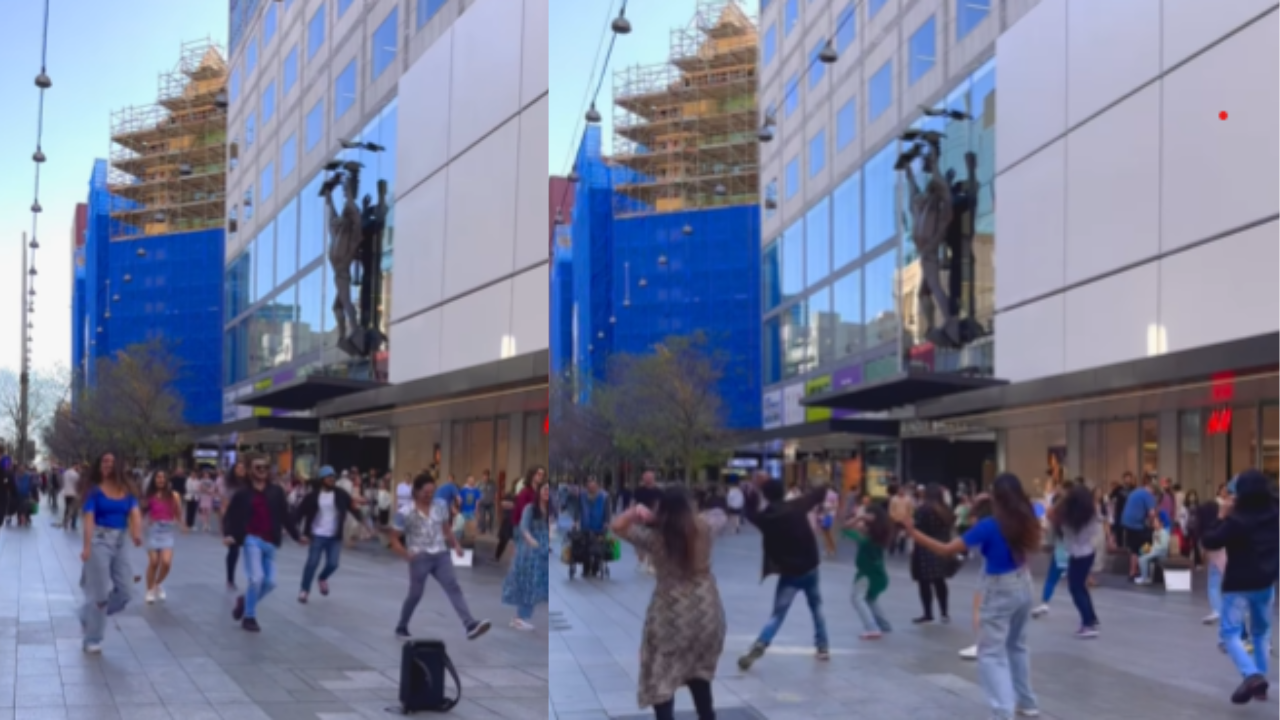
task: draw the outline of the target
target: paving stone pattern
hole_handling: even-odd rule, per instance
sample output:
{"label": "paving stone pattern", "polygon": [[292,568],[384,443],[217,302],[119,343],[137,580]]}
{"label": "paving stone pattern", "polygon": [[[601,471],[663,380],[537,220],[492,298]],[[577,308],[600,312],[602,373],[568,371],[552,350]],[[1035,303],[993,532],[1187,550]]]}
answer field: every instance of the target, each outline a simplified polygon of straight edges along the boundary
{"label": "paving stone pattern", "polygon": [[[850,605],[853,546],[841,546],[839,559],[822,567],[824,606],[832,647],[832,661],[823,664],[814,658],[812,623],[802,597],[797,600],[771,651],[746,674],[738,670],[735,659],[750,646],[771,609],[774,581],[761,585],[759,535],[746,532],[719,540],[713,560],[729,622],[728,638],[714,686],[719,720],[841,718],[857,720],[986,720],[990,715],[978,683],[976,664],[958,659],[957,651],[972,642],[970,619],[978,563],[973,562],[951,584],[951,624],[913,627],[909,620],[921,614],[917,591],[901,558],[890,560],[891,586],[881,604],[896,630],[877,644],[857,640],[860,624]],[[1033,684],[1046,720],[1202,720],[1206,718],[1276,718],[1277,701],[1235,708],[1227,700],[1239,679],[1227,658],[1216,650],[1216,631],[1199,623],[1208,610],[1203,593],[1166,595],[1161,591],[1108,584],[1093,595],[1103,626],[1102,638],[1082,642],[1071,637],[1078,622],[1064,580],[1053,601],[1051,615],[1034,623],[1031,634]],[[548,713],[557,720],[617,720],[653,716],[636,707],[639,638],[654,579],[635,572],[633,557],[625,550],[610,580],[569,581],[563,567],[552,568],[550,666],[553,677]],[[677,694],[678,717],[695,718],[687,691]]]}
{"label": "paving stone pattern", "polygon": [[[165,603],[148,606],[142,602],[143,585],[137,584],[135,602],[111,621],[101,656],[84,655],[76,610],[81,600],[78,584],[81,570],[79,535],[52,528],[44,511],[30,529],[0,528],[0,720],[353,720],[389,717],[383,709],[397,704],[400,643],[392,634],[407,587],[406,564],[380,550],[345,552],[329,598],[314,589],[308,605],[295,602],[306,550],[288,541],[278,557],[279,587],[260,607],[261,634],[244,633],[229,617],[233,596],[225,590],[224,547],[210,535],[179,536]],[[458,571],[473,614],[494,620],[489,635],[469,643],[443,593],[430,581],[412,627],[416,634],[444,639],[463,680],[463,700],[448,717],[478,720],[524,720],[541,715],[541,705],[548,697],[548,649],[545,607],[533,618],[538,632],[522,634],[506,626],[513,612],[500,604],[502,569],[492,566]],[[136,574],[146,569],[143,550],[130,549]]]}

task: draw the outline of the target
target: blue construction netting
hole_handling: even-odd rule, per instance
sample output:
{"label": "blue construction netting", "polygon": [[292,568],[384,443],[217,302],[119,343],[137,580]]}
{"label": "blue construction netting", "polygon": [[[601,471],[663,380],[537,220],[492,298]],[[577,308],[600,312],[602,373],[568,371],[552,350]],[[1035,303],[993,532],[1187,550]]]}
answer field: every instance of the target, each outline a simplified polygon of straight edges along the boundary
{"label": "blue construction netting", "polygon": [[[726,361],[725,375],[719,386],[728,426],[741,429],[758,428],[761,423],[759,209],[754,205],[615,218],[615,212],[632,213],[644,209],[638,203],[615,194],[612,187],[640,176],[627,169],[608,165],[600,155],[599,128],[589,127],[574,168],[579,175],[572,224],[573,291],[577,309],[573,356],[584,382],[583,394],[590,393],[590,379],[605,377],[608,356],[615,353],[645,354],[667,336],[703,332]],[[555,326],[565,321],[553,318],[553,334],[563,332]]]}
{"label": "blue construction netting", "polygon": [[76,287],[82,298],[73,300],[73,333],[80,332],[85,353],[74,361],[84,369],[87,383],[93,385],[95,359],[107,357],[130,345],[160,339],[180,363],[175,389],[184,399],[186,422],[197,426],[221,422],[222,309],[223,293],[224,232],[221,228],[110,242],[112,232],[111,209],[125,207],[125,202],[106,192],[106,162],[96,161],[90,185],[84,284]]}
{"label": "blue construction netting", "polygon": [[551,371],[557,375],[561,374],[572,364],[573,350],[573,256],[570,227],[566,226],[557,226],[552,251],[550,301],[550,351]]}

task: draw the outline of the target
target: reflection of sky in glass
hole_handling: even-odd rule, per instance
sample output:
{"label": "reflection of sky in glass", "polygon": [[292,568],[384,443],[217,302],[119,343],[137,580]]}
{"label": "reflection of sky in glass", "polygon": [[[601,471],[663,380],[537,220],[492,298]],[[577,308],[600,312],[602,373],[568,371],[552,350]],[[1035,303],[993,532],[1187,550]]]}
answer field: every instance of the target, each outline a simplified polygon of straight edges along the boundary
{"label": "reflection of sky in glass", "polygon": [[791,225],[786,231],[782,239],[783,247],[782,270],[782,292],[784,301],[801,293],[804,288],[804,257],[803,236],[804,232],[803,217]]}
{"label": "reflection of sky in glass", "polygon": [[764,306],[766,311],[771,310],[779,304],[781,300],[780,276],[781,272],[780,262],[781,258],[780,241],[775,239],[765,248],[762,266],[762,276],[764,292]]}
{"label": "reflection of sky in glass", "polygon": [[896,229],[896,224],[894,216],[896,181],[896,174],[893,167],[898,153],[897,143],[892,141],[866,163],[863,170],[864,176],[866,227],[865,247],[870,249],[894,236]]}
{"label": "reflection of sky in glass", "polygon": [[321,334],[325,315],[323,303],[323,280],[321,276],[326,272],[326,266],[321,266],[306,275],[298,284],[298,296],[297,319],[298,326],[296,330],[299,354],[321,349]]}
{"label": "reflection of sky in glass", "polygon": [[323,254],[325,247],[325,238],[324,201],[319,196],[319,189],[324,180],[322,174],[317,174],[300,193],[300,264],[304,266]]}
{"label": "reflection of sky in glass", "polygon": [[861,229],[861,172],[855,172],[834,191],[832,198],[834,268],[838,269],[858,258],[862,253]]}
{"label": "reflection of sky in glass", "polygon": [[829,207],[829,199],[825,197],[807,212],[805,223],[807,275],[807,286],[814,286],[830,273],[830,245],[831,241]]}
{"label": "reflection of sky in glass", "polygon": [[862,272],[859,268],[836,281],[833,286],[833,311],[838,331],[836,358],[848,356],[862,347]]}
{"label": "reflection of sky in glass", "polygon": [[776,382],[781,379],[781,346],[782,342],[781,333],[780,317],[776,316],[765,321],[764,336],[764,353],[763,362],[764,380],[765,384]]}
{"label": "reflection of sky in glass", "polygon": [[296,198],[286,205],[276,218],[276,271],[277,283],[281,283],[292,277],[298,270],[297,257],[298,242],[297,233],[298,229],[297,202]]}
{"label": "reflection of sky in glass", "polygon": [[275,288],[274,267],[274,223],[268,223],[259,234],[255,241],[255,263],[257,298],[261,299],[270,293]]}
{"label": "reflection of sky in glass", "polygon": [[896,273],[895,260],[896,252],[892,248],[869,262],[865,267],[866,300],[865,309],[865,317],[868,324],[875,323],[884,316],[892,315],[895,311],[895,277]]}

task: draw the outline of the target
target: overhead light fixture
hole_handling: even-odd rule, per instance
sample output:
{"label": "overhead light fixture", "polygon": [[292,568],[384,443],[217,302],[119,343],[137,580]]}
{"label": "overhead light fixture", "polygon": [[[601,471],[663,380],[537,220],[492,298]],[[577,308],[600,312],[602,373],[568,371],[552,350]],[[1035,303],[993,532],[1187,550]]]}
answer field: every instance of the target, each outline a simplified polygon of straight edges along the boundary
{"label": "overhead light fixture", "polygon": [[28,293],[31,297],[36,295],[36,291],[34,287],[30,288]]}
{"label": "overhead light fixture", "polygon": [[109,310],[109,308],[104,314],[104,318],[106,319],[110,319],[111,318],[111,314]]}
{"label": "overhead light fixture", "polygon": [[600,123],[602,119],[601,115],[597,109],[594,101],[593,100],[585,116],[586,122],[590,124],[596,124]]}
{"label": "overhead light fixture", "polygon": [[143,248],[138,248],[136,252],[136,254],[140,257],[145,257],[147,254],[145,249]]}
{"label": "overhead light fixture", "polygon": [[31,206],[31,212],[36,213],[42,213],[43,209],[41,205],[37,199]]}
{"label": "overhead light fixture", "polygon": [[365,147],[363,143],[352,140],[347,140],[343,139],[345,140],[340,140],[340,144],[342,148],[347,149],[357,149]]}
{"label": "overhead light fixture", "polygon": [[368,151],[377,153],[379,152],[383,152],[387,149],[385,147],[373,142],[367,142],[362,146]]}
{"label": "overhead light fixture", "polygon": [[766,197],[764,201],[764,207],[769,210],[777,209],[777,202],[775,198],[771,197]]}
{"label": "overhead light fixture", "polygon": [[829,38],[825,45],[818,55],[818,59],[825,64],[832,64],[838,61],[838,53]]}
{"label": "overhead light fixture", "polygon": [[189,176],[193,174],[193,169],[191,165],[187,163],[182,163],[179,167],[178,171],[180,176]]}
{"label": "overhead light fixture", "polygon": [[771,142],[774,138],[774,134],[772,128],[772,124],[770,121],[766,121],[757,132],[758,142],[765,143]]}
{"label": "overhead light fixture", "polygon": [[575,169],[571,171],[566,178],[569,183],[575,183],[579,182],[580,178]]}
{"label": "overhead light fixture", "polygon": [[588,348],[589,352],[593,352],[594,350],[594,346],[593,344],[589,344]]}
{"label": "overhead light fixture", "polygon": [[29,270],[29,275],[31,276],[35,276],[38,274],[35,266],[33,265]]}
{"label": "overhead light fixture", "polygon": [[46,162],[46,156],[43,152],[39,146],[33,155],[33,161],[37,163],[42,163]]}
{"label": "overhead light fixture", "polygon": [[630,33],[632,29],[631,24],[625,16],[625,4],[620,10],[619,15],[612,21],[611,28],[614,33],[621,35],[625,35]]}
{"label": "overhead light fixture", "polygon": [[220,91],[215,95],[214,102],[214,106],[219,109],[227,109],[229,106],[228,94],[224,91]]}
{"label": "overhead light fixture", "polygon": [[35,85],[41,89],[49,89],[52,85],[50,77],[43,71],[35,77]]}
{"label": "overhead light fixture", "polygon": [[40,246],[37,239],[33,236],[32,240],[28,243],[29,248],[34,249],[38,249]]}

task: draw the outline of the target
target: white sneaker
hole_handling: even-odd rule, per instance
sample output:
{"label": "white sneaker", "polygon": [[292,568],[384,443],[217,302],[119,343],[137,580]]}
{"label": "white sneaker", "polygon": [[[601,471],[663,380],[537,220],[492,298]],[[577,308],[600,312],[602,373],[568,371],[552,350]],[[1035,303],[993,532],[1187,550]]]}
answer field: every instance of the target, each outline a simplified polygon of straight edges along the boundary
{"label": "white sneaker", "polygon": [[525,632],[530,632],[535,630],[535,626],[521,619],[517,619],[512,625],[517,630]]}
{"label": "white sneaker", "polygon": [[94,654],[100,654],[102,650],[100,643],[84,643],[83,649],[85,653]]}
{"label": "white sneaker", "polygon": [[976,660],[978,655],[978,645],[973,645],[959,651],[959,656],[965,660]]}
{"label": "white sneaker", "polygon": [[1016,715],[1024,717],[1040,717],[1040,712],[1038,708],[1017,708]]}
{"label": "white sneaker", "polygon": [[156,594],[154,590],[148,590],[145,595],[145,602],[148,604],[154,604],[156,600]]}
{"label": "white sneaker", "polygon": [[1206,625],[1210,625],[1219,622],[1220,616],[1218,612],[1213,612],[1206,616],[1202,619],[1202,623]]}
{"label": "white sneaker", "polygon": [[157,586],[156,591],[156,596],[158,600],[162,602],[166,600],[167,596],[162,586]]}
{"label": "white sneaker", "polygon": [[1038,619],[1050,613],[1050,606],[1047,604],[1042,604],[1031,610],[1031,616]]}
{"label": "white sneaker", "polygon": [[1134,579],[1133,582],[1135,585],[1144,586],[1150,584],[1150,581],[1145,578],[1140,577]]}

